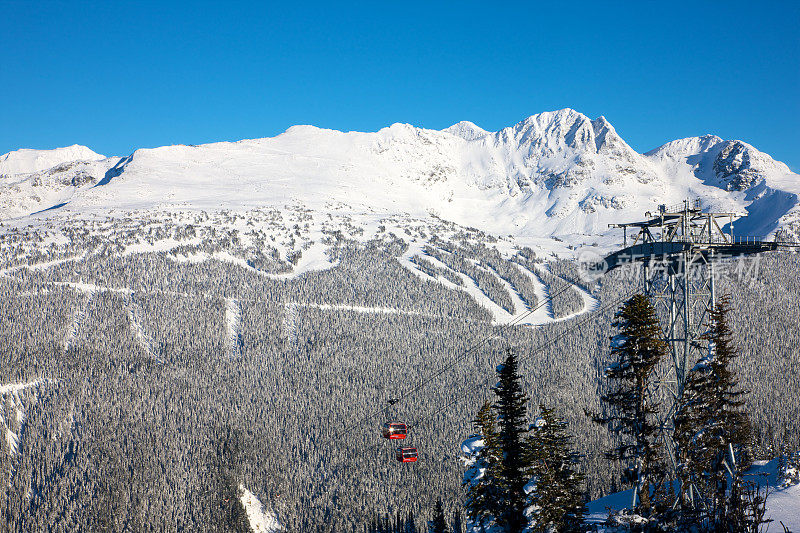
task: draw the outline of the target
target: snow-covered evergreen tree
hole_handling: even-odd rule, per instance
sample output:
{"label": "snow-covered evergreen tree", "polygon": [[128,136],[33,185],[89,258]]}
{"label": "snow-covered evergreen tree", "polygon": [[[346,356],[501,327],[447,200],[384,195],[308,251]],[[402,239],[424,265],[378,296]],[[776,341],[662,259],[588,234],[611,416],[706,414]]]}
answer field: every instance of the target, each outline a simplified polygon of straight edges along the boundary
{"label": "snow-covered evergreen tree", "polygon": [[611,358],[614,362],[604,370],[611,390],[601,396],[607,411],[601,415],[595,415],[594,420],[607,426],[610,431],[620,439],[619,444],[606,454],[610,459],[621,461],[625,465],[624,476],[634,487],[632,509],[648,518],[654,511],[653,496],[661,493],[666,478],[662,451],[658,437],[660,429],[657,419],[658,409],[652,394],[652,375],[656,366],[667,351],[667,346],[661,338],[661,331],[656,313],[649,299],[640,293],[625,302],[620,310],[616,313],[614,325],[620,332],[612,338]]}
{"label": "snow-covered evergreen tree", "polygon": [[501,531],[496,522],[496,518],[500,505],[500,493],[498,472],[501,456],[496,425],[496,416],[490,402],[486,402],[478,413],[473,423],[477,432],[462,443],[462,450],[465,454],[464,462],[467,469],[464,474],[463,485],[466,490],[465,510],[467,515],[466,524],[466,533]]}
{"label": "snow-covered evergreen tree", "polygon": [[572,437],[567,433],[565,421],[556,415],[555,410],[540,404],[540,416],[533,425],[528,439],[530,459],[533,477],[526,488],[528,492],[528,511],[529,525],[525,532],[574,532],[582,530],[585,510],[583,491],[583,475],[576,469],[580,457],[572,449]]}
{"label": "snow-covered evergreen tree", "polygon": [[438,498],[435,506],[433,519],[428,522],[428,533],[449,533],[447,527],[447,523],[441,498]]}
{"label": "snow-covered evergreen tree", "polygon": [[741,516],[746,502],[741,501],[742,495],[740,473],[742,466],[743,453],[750,442],[751,433],[749,417],[743,409],[745,391],[741,389],[733,369],[735,359],[738,355],[728,324],[729,299],[725,297],[720,300],[710,314],[709,330],[706,336],[709,342],[709,353],[694,366],[689,372],[676,419],[675,433],[681,462],[680,473],[684,486],[682,502],[687,515],[697,510],[702,521],[708,521],[709,527],[714,529],[732,521],[746,520]]}
{"label": "snow-covered evergreen tree", "polygon": [[795,452],[786,454],[781,457],[781,463],[778,472],[778,488],[785,488],[800,484],[800,452]]}
{"label": "snow-covered evergreen tree", "polygon": [[530,457],[526,436],[527,430],[527,398],[522,389],[518,372],[516,354],[510,349],[503,363],[497,367],[499,382],[492,389],[496,396],[494,404],[485,403],[473,424],[480,431],[462,444],[467,470],[464,476],[464,485],[467,490],[466,509],[468,518],[467,532],[521,532],[528,524],[526,513],[527,499],[525,488],[531,478]]}
{"label": "snow-covered evergreen tree", "polygon": [[501,507],[496,521],[508,532],[519,532],[526,526],[527,520],[525,512],[527,500],[525,488],[530,479],[530,466],[525,435],[528,431],[527,416],[527,397],[522,390],[515,351],[509,349],[504,363],[498,367],[499,383],[492,389],[497,397],[494,407],[498,420],[498,442],[502,453],[498,471]]}
{"label": "snow-covered evergreen tree", "polygon": [[526,427],[528,399],[522,391],[515,353],[509,351],[503,364],[498,366],[499,383],[492,389],[499,399],[493,404],[485,403],[473,423],[478,432],[462,444],[467,470],[463,476],[466,489],[467,533],[513,533],[541,531],[581,531],[584,510],[583,477],[577,470],[578,455],[571,449],[571,438],[566,431],[566,423],[550,409],[540,405],[542,415],[535,426]]}

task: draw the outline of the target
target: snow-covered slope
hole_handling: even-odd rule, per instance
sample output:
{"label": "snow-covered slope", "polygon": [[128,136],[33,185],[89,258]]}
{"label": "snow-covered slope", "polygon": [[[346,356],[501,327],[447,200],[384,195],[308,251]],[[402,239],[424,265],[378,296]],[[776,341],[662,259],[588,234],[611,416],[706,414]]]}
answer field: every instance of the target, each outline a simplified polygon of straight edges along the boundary
{"label": "snow-covered slope", "polygon": [[[785,487],[780,486],[777,478],[778,460],[767,461],[756,461],[752,468],[747,472],[747,480],[763,488],[768,488],[768,496],[767,500],[765,518],[773,521],[769,526],[768,531],[783,531],[781,523],[787,527],[789,531],[800,531],[800,485],[796,485]],[[608,516],[609,510],[618,511],[631,505],[632,490],[621,491],[591,502],[587,505],[588,513],[588,523],[603,524]]]}
{"label": "snow-covered slope", "polygon": [[243,506],[247,514],[250,526],[253,533],[274,533],[282,530],[283,528],[274,513],[268,510],[259,499],[242,485],[239,488],[241,494],[240,498]]}
{"label": "snow-covered slope", "polygon": [[67,147],[63,147],[50,150],[21,149],[4,154],[0,156],[0,175],[25,174],[46,170],[63,163],[77,161],[95,161],[105,159],[105,157],[84,146],[78,144]]}
{"label": "snow-covered slope", "polygon": [[109,169],[115,165],[119,158],[107,158],[94,152],[85,146],[74,145],[69,147],[46,150],[21,149],[0,156],[0,218],[9,218],[22,216],[42,210],[60,206],[68,202],[77,190],[88,188],[102,181]]}
{"label": "snow-covered slope", "polygon": [[[800,191],[800,176],[791,172],[786,165],[759,151],[750,145],[741,141],[726,141],[712,135],[675,140],[644,155],[664,170],[666,174],[695,185],[689,191],[699,193],[711,207],[722,209],[746,209],[748,216],[737,223],[737,232],[747,235],[767,235],[780,228],[791,234],[790,237],[797,238],[797,231],[800,226],[800,209],[797,204]],[[711,191],[706,187],[701,187],[698,183],[715,188],[722,192]]]}
{"label": "snow-covered slope", "polygon": [[[637,218],[662,203],[677,203],[689,196],[699,196],[708,205],[750,213],[739,229],[741,233],[766,234],[782,227],[797,231],[800,176],[743,142],[708,136],[674,141],[644,155],[633,151],[603,116],[593,120],[572,109],[537,114],[497,132],[488,132],[467,121],[437,132],[400,123],[373,133],[345,132],[296,125],[277,137],[193,146],[180,145],[138,150],[126,159],[103,159],[90,151],[75,149],[74,159],[90,160],[59,171],[29,161],[52,161],[57,156],[13,153],[0,157],[10,162],[0,183],[0,218],[19,217],[58,205],[72,211],[177,207],[230,208],[301,203],[315,209],[337,202],[356,210],[438,217],[498,234],[512,234],[523,239],[558,236],[575,243],[587,242],[606,232],[608,223]],[[79,173],[78,182],[92,186],[75,186],[71,181]]]}

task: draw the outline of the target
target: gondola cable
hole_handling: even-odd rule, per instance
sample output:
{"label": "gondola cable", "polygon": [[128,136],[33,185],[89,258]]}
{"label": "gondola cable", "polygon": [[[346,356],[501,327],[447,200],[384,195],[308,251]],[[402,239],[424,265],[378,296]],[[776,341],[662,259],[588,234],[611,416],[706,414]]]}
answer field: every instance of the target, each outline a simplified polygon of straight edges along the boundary
{"label": "gondola cable", "polygon": [[[600,308],[589,312],[585,318],[578,320],[569,327],[554,337],[536,347],[531,351],[521,355],[518,359],[521,361],[553,345],[565,337],[570,333],[587,322],[595,316],[617,306],[631,296],[634,292],[629,292],[623,296]],[[438,409],[432,413],[423,416],[412,424],[407,424],[407,429],[417,428],[423,425],[428,420],[434,416],[446,410],[459,400],[454,400],[444,404]],[[468,390],[475,390],[486,385],[492,378],[492,375],[472,385]],[[362,451],[378,447],[381,443],[376,444],[371,444],[356,449],[356,452]],[[351,427],[358,425],[367,418],[355,422]],[[397,400],[403,400],[402,396]],[[357,453],[353,454],[354,457]]]}
{"label": "gondola cable", "polygon": [[[575,322],[555,337],[537,346],[529,352],[520,355],[519,360],[521,361],[551,346],[596,316],[613,308],[632,296],[635,291],[630,291],[623,296],[597,309],[588,312],[586,317]],[[357,448],[350,454],[348,458],[331,465],[333,469],[340,466],[344,467],[338,473],[342,473],[358,465],[353,458],[365,455],[370,450],[379,449],[384,443],[382,441]],[[432,418],[453,406],[458,400],[454,400],[446,403],[435,411],[419,418],[412,424],[407,425],[407,429],[421,427]],[[495,376],[491,375],[473,384],[467,391],[476,390],[485,386]],[[455,397],[459,399],[464,395],[459,395]],[[549,298],[556,297],[556,293]]]}
{"label": "gondola cable", "polygon": [[[576,328],[589,321],[591,317],[604,312],[618,305],[632,296],[635,291],[632,291],[608,304],[598,309],[593,311],[584,319],[578,321],[569,328],[557,335],[553,338],[538,346],[529,352],[519,355],[518,360],[521,362],[528,357],[536,353],[549,347],[564,338]],[[420,426],[428,419],[444,411],[452,405],[456,403],[457,399],[446,403],[432,413],[423,416],[414,423],[407,426],[410,428],[415,428]],[[494,377],[491,376],[472,385],[472,390],[477,389],[486,385]]]}
{"label": "gondola cable", "polygon": [[[509,322],[499,325],[500,332],[495,331],[492,335],[486,336],[477,343],[465,349],[460,356],[453,359],[443,367],[435,371],[430,375],[422,379],[412,388],[396,397],[391,399],[393,405],[400,403],[409,397],[423,389],[430,384],[433,380],[451,369],[469,355],[483,346],[490,340],[502,334],[504,329],[508,329],[517,325],[557,297],[574,286],[567,283],[559,290],[551,294],[535,307],[519,315]],[[344,425],[344,429],[334,435],[332,440],[337,440],[346,434],[353,427],[369,421],[379,416],[384,413],[386,408],[382,407],[381,409],[373,412],[360,419]]]}

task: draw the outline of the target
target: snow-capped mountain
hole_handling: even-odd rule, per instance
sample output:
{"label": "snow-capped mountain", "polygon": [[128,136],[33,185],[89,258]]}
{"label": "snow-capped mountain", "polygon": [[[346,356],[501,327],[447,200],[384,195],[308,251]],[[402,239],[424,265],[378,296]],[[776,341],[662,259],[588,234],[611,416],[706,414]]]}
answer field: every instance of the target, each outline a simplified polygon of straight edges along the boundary
{"label": "snow-capped mountain", "polygon": [[72,146],[47,150],[22,149],[3,154],[0,158],[0,175],[8,175],[33,173],[49,169],[63,163],[78,161],[95,161],[105,159],[105,156],[96,153],[84,146],[72,145]]}
{"label": "snow-capped mountain", "polygon": [[79,145],[50,151],[21,150],[0,156],[0,218],[15,218],[52,208],[71,211],[182,207],[247,207],[298,202],[316,209],[335,202],[360,211],[436,216],[496,233],[527,237],[595,238],[607,231],[607,223],[635,219],[660,204],[677,203],[688,197],[700,197],[705,205],[748,214],[736,227],[740,234],[766,235],[780,229],[796,235],[800,221],[800,177],[783,164],[741,141],[726,141],[710,135],[673,141],[643,155],[633,150],[603,116],[593,120],[571,109],[537,114],[497,132],[486,131],[466,121],[437,132],[400,123],[373,133],[345,132],[296,125],[277,137],[193,146],[180,145],[137,150],[128,158],[105,158]]}
{"label": "snow-capped mountain", "polygon": [[675,140],[645,154],[660,167],[665,174],[697,183],[730,193],[726,195],[715,194],[711,197],[698,194],[712,207],[721,209],[746,210],[748,216],[737,222],[737,232],[744,235],[768,235],[777,230],[782,232],[784,238],[796,239],[800,228],[800,209],[798,205],[798,193],[800,189],[800,176],[791,172],[787,166],[748,144],[738,140],[726,141],[712,135]]}

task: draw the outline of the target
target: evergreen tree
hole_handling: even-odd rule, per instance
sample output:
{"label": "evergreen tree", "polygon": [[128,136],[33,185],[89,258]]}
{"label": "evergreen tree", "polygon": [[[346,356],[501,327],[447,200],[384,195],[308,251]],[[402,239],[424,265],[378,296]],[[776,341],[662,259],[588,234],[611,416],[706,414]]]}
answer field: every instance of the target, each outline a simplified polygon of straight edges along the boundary
{"label": "evergreen tree", "polygon": [[529,441],[532,468],[535,484],[529,494],[529,505],[534,511],[528,531],[535,532],[573,532],[582,530],[585,510],[583,488],[583,475],[575,469],[580,456],[571,449],[572,438],[567,434],[565,421],[556,415],[554,410],[540,404],[540,417],[534,425]]}
{"label": "evergreen tree", "polygon": [[403,529],[403,533],[417,533],[416,523],[413,511],[409,511],[405,525],[405,528]]}
{"label": "evergreen tree", "polygon": [[709,342],[709,353],[689,371],[676,418],[675,437],[679,449],[680,473],[684,488],[682,500],[685,518],[695,520],[698,515],[712,529],[723,527],[732,521],[739,523],[745,519],[747,503],[742,500],[745,495],[738,472],[742,466],[742,455],[751,438],[751,427],[748,415],[743,411],[745,391],[740,388],[732,367],[738,354],[728,325],[729,299],[724,296],[710,313],[709,330],[705,337]]}
{"label": "evergreen tree", "polygon": [[488,526],[493,523],[501,508],[498,472],[501,454],[499,440],[495,422],[496,416],[490,403],[486,402],[480,410],[472,424],[477,431],[462,447],[472,455],[467,460],[467,470],[464,475],[464,486],[467,491],[465,505],[466,513],[472,523]]}
{"label": "evergreen tree", "polygon": [[525,512],[527,497],[524,489],[530,478],[530,472],[525,435],[527,431],[527,398],[522,389],[518,372],[516,355],[513,350],[509,349],[504,363],[498,367],[499,383],[492,389],[497,397],[494,408],[498,416],[498,442],[502,453],[498,470],[501,508],[496,516],[498,524],[506,531],[515,533],[523,530],[527,523]]}
{"label": "evergreen tree", "polygon": [[611,432],[620,438],[619,445],[606,453],[607,457],[627,465],[624,472],[626,480],[634,485],[633,508],[647,517],[654,512],[650,487],[654,486],[654,493],[660,493],[666,477],[661,450],[658,440],[659,426],[656,419],[658,407],[652,399],[651,380],[655,367],[667,352],[667,346],[661,338],[661,330],[654,308],[646,296],[637,294],[623,304],[622,308],[616,313],[614,325],[620,332],[612,338],[611,355],[614,361],[605,371],[606,378],[611,382],[609,392],[601,396],[601,400],[605,403],[607,414],[594,416],[595,421],[608,427]]}
{"label": "evergreen tree", "polygon": [[455,509],[453,513],[452,519],[451,526],[452,533],[464,533],[464,529],[463,526],[461,513],[459,509]]}
{"label": "evergreen tree", "polygon": [[435,507],[433,519],[428,522],[428,533],[448,533],[445,515],[441,498],[438,498]]}

